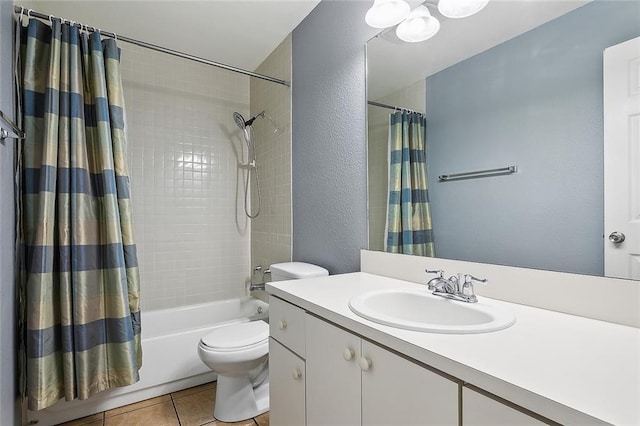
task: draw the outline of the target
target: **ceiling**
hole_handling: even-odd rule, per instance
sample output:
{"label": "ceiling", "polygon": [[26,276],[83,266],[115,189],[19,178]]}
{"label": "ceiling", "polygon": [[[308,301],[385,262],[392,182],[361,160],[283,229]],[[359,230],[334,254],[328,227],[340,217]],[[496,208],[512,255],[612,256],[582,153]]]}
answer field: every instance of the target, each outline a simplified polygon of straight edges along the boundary
{"label": "ceiling", "polygon": [[307,16],[320,0],[202,0],[198,1],[182,0],[167,1],[137,0],[74,0],[70,1],[42,0],[16,0],[15,4],[39,12],[65,18],[128,37],[247,70],[254,71],[293,29]]}
{"label": "ceiling", "polygon": [[429,7],[430,12],[441,21],[440,31],[432,38],[420,43],[408,43],[400,41],[395,35],[395,27],[384,31],[367,43],[368,83],[368,97],[372,100],[378,99],[459,62],[489,49],[588,3],[591,0],[492,0],[482,11],[470,17],[461,19],[449,19],[441,16],[435,7]]}

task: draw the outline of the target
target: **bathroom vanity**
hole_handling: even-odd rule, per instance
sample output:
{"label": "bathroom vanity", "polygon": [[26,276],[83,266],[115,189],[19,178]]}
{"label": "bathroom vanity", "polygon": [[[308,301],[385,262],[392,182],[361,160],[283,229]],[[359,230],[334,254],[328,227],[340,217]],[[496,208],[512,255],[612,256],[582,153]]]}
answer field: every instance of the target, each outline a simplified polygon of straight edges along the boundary
{"label": "bathroom vanity", "polygon": [[500,331],[472,334],[441,334],[407,330],[380,324],[360,317],[349,309],[349,300],[367,291],[402,288],[427,290],[422,284],[364,272],[303,280],[267,284],[270,295],[270,341],[271,421],[272,425],[372,425],[449,424],[475,425],[508,424],[512,425],[559,424],[640,424],[640,330],[635,327],[501,301],[491,302],[513,312],[517,319],[515,324]]}

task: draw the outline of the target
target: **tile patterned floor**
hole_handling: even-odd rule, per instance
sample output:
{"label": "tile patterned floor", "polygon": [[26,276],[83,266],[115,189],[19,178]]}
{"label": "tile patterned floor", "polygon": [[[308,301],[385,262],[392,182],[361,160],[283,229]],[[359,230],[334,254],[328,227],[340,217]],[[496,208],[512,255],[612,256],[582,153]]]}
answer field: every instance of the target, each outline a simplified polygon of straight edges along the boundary
{"label": "tile patterned floor", "polygon": [[139,402],[68,422],[58,426],[198,426],[202,425],[217,426],[269,426],[269,412],[265,413],[255,418],[241,422],[229,423],[217,421],[213,416],[213,406],[215,398],[216,382],[206,384]]}

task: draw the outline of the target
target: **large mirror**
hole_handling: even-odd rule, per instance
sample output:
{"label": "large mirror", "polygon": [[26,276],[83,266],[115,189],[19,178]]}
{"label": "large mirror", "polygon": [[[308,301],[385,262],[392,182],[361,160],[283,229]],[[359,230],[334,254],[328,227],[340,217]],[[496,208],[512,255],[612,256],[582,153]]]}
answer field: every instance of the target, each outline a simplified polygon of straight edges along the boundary
{"label": "large mirror", "polygon": [[[436,257],[604,276],[607,244],[615,250],[622,246],[607,239],[614,229],[605,229],[603,65],[603,50],[640,36],[640,1],[558,1],[492,0],[479,14],[463,19],[445,19],[427,2],[431,14],[441,20],[441,29],[433,38],[419,43],[404,43],[397,38],[393,28],[385,30],[367,44],[368,77],[369,249],[384,250],[388,189],[388,135],[390,108],[398,107],[426,113],[426,149],[428,189]],[[507,167],[517,166],[517,172],[492,176],[441,181],[438,176]],[[636,218],[636,205],[620,207],[631,222]],[[623,160],[635,164],[640,162],[640,156],[634,148]],[[640,183],[630,185],[630,191],[640,191]],[[640,246],[627,235],[627,245]],[[629,201],[640,196],[627,193]]]}

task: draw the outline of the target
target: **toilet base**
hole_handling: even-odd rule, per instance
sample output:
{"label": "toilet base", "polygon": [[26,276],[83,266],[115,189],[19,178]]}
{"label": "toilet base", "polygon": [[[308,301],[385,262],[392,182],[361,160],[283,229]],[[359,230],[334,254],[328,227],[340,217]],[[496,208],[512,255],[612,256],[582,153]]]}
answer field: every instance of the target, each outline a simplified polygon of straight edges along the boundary
{"label": "toilet base", "polygon": [[248,377],[227,377],[219,374],[218,378],[214,410],[214,417],[218,420],[225,422],[236,422],[252,418],[261,414],[269,410],[269,381],[267,377],[257,388],[253,388],[252,384]]}

